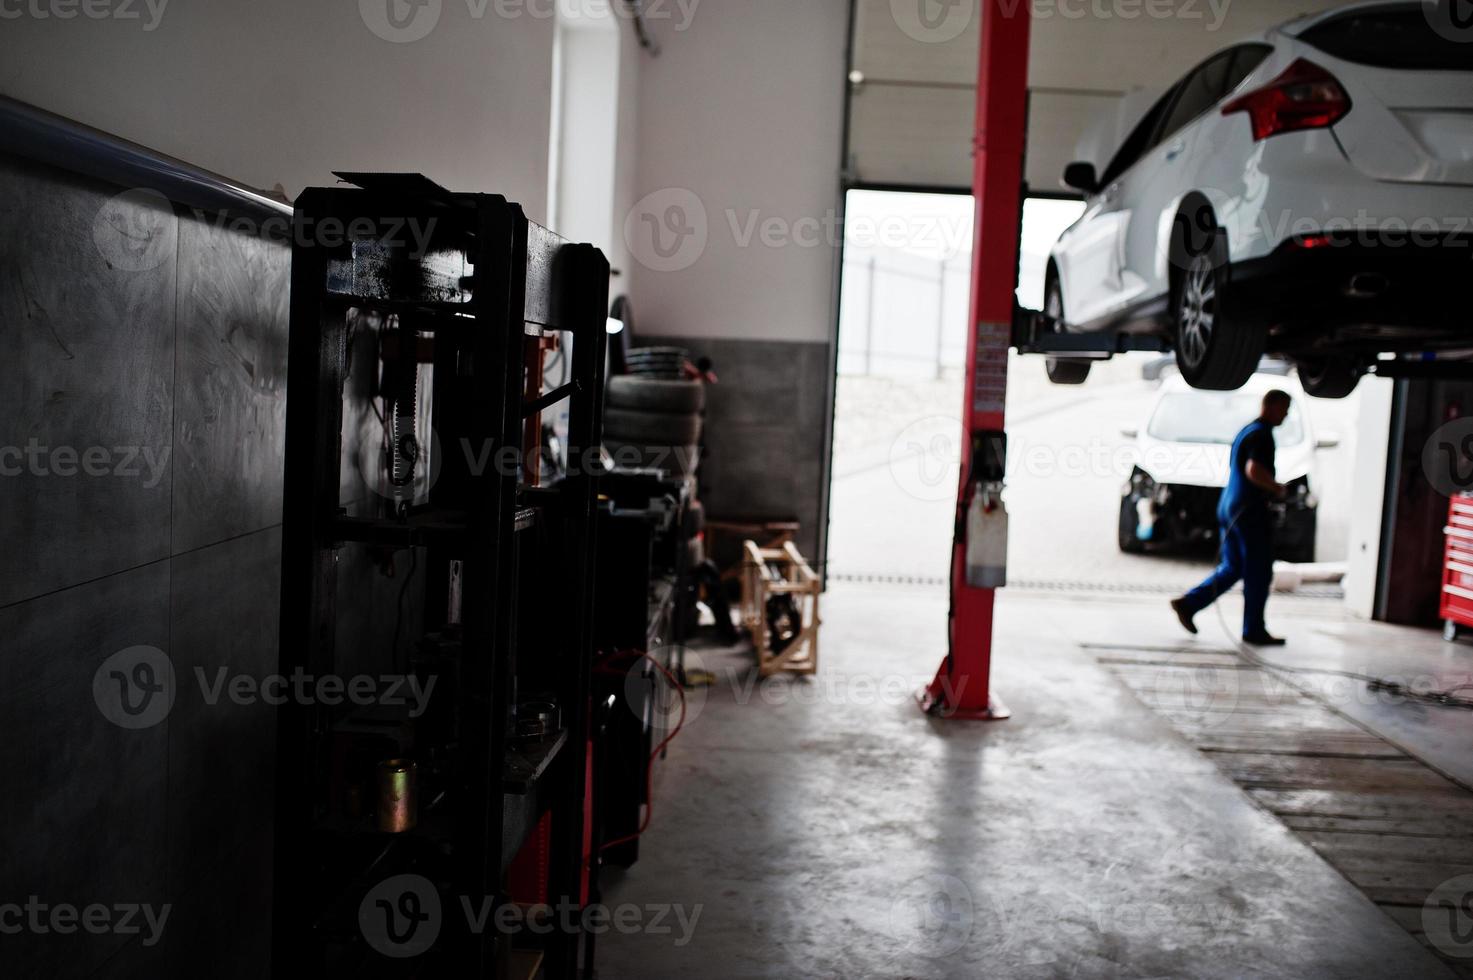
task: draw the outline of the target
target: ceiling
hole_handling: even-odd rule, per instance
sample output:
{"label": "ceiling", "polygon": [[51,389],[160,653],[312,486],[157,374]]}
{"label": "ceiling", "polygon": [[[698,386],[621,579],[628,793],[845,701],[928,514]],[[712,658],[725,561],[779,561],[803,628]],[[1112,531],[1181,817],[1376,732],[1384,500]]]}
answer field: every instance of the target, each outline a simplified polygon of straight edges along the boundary
{"label": "ceiling", "polygon": [[[1058,179],[1085,127],[1102,113],[1114,113],[1121,94],[1138,89],[1163,89],[1208,55],[1240,39],[1308,12],[1350,4],[1347,0],[1034,0],[1029,82],[1030,103],[1029,146],[1026,174],[1029,187],[1042,192],[1060,191]],[[982,3],[991,0],[856,0],[853,69],[862,81],[851,82],[849,168],[852,183],[967,189],[971,181],[971,146]],[[928,21],[918,19],[917,7],[928,13]]]}

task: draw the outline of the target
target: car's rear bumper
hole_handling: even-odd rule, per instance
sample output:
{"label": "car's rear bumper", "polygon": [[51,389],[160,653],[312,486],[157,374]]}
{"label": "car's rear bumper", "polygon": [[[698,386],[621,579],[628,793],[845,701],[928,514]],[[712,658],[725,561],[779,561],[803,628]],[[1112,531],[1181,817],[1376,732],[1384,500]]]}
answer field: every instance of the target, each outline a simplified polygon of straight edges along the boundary
{"label": "car's rear bumper", "polygon": [[1318,349],[1367,353],[1389,350],[1413,350],[1473,341],[1473,322],[1465,304],[1453,300],[1473,275],[1473,235],[1346,232],[1290,239],[1266,257],[1235,263],[1230,267],[1230,315],[1263,322],[1270,328],[1270,350],[1294,352]]}

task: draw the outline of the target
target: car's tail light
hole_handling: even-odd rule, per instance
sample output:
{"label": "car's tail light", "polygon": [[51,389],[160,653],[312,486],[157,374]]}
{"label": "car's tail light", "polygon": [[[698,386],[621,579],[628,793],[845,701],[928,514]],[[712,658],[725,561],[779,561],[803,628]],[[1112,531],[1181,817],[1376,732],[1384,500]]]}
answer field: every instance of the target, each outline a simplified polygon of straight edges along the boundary
{"label": "car's tail light", "polygon": [[1273,136],[1294,131],[1331,127],[1351,110],[1351,100],[1339,82],[1328,71],[1305,59],[1298,59],[1282,74],[1267,85],[1244,95],[1227,104],[1222,111],[1225,116],[1243,111],[1250,115],[1255,141],[1261,141]]}

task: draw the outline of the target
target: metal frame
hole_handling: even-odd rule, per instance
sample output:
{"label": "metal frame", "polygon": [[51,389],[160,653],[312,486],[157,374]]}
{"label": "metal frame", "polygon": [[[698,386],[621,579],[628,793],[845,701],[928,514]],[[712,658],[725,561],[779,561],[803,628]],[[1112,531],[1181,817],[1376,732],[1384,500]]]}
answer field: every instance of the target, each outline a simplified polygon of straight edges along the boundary
{"label": "metal frame", "polygon": [[[456,256],[472,271],[445,290],[425,289],[418,257],[393,256],[367,276],[352,246],[329,247],[305,233],[294,236],[282,569],[281,672],[329,676],[339,672],[334,633],[340,618],[366,612],[337,605],[337,553],[345,547],[424,548],[426,571],[420,595],[426,629],[449,626],[446,597],[451,562],[463,569],[458,694],[442,816],[396,836],[328,826],[322,795],[334,710],[319,705],[285,704],[279,712],[274,969],[278,976],[332,974],[345,966],[497,977],[508,950],[490,928],[475,934],[457,923],[461,895],[506,903],[506,870],[543,814],[552,814],[547,879],[552,899],[582,906],[585,885],[584,822],[592,631],[594,519],[598,474],[581,460],[600,443],[609,264],[596,248],[568,243],[527,220],[520,207],[494,195],[449,194],[419,177],[350,175],[363,189],[309,189],[297,200],[297,228],[310,230],[327,218],[384,228],[411,216],[434,221],[431,252]],[[348,308],[395,313],[432,338],[434,421],[442,450],[461,445],[515,448],[515,463],[474,470],[455,451],[446,452],[427,504],[349,517],[339,499]],[[400,962],[377,957],[350,933],[328,952],[321,927],[330,906],[351,908],[370,885],[397,867],[423,873],[443,892],[444,932],[430,953]],[[524,402],[526,348],[554,329],[573,334],[569,475],[551,489],[523,486],[524,419],[546,406]],[[517,611],[527,589],[555,596],[561,610],[537,649],[556,652],[556,664],[538,663],[541,674],[556,679],[564,729],[530,769],[509,743],[518,648]],[[575,976],[583,937],[554,930],[542,952],[546,976]],[[346,263],[355,270],[348,293],[329,275]],[[538,548],[522,549],[534,530]],[[524,579],[528,559],[536,576]]]}
{"label": "metal frame", "polygon": [[160,193],[175,204],[255,218],[268,223],[263,230],[270,231],[274,224],[284,234],[293,210],[289,205],[253,188],[162,153],[8,97],[0,96],[0,151],[128,188],[144,188]]}

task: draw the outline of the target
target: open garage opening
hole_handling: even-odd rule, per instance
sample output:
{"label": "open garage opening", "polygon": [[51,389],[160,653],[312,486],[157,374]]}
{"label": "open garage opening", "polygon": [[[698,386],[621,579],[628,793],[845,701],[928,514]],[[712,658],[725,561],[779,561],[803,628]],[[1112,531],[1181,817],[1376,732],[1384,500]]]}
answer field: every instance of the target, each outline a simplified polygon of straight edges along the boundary
{"label": "open garage opening", "polygon": [[[1217,559],[1216,503],[1227,476],[1229,446],[1266,391],[1280,387],[1296,398],[1278,441],[1280,476],[1293,490],[1282,509],[1276,545],[1281,585],[1319,596],[1340,596],[1357,506],[1374,508],[1378,492],[1356,494],[1357,440],[1363,414],[1385,419],[1391,382],[1370,378],[1344,400],[1308,397],[1291,363],[1269,357],[1240,392],[1194,390],[1181,378],[1172,355],[1134,352],[1096,361],[1081,385],[1052,384],[1044,357],[1013,355],[1008,370],[1009,581],[1013,586],[1172,593],[1192,586]],[[972,243],[973,199],[968,195],[851,189],[847,196],[838,354],[828,567],[833,581],[901,582],[945,587],[955,522]],[[1044,308],[1049,252],[1084,210],[1083,201],[1030,195],[1023,207],[1017,298],[1024,309]],[[1379,523],[1379,510],[1358,522],[1370,529]]]}

